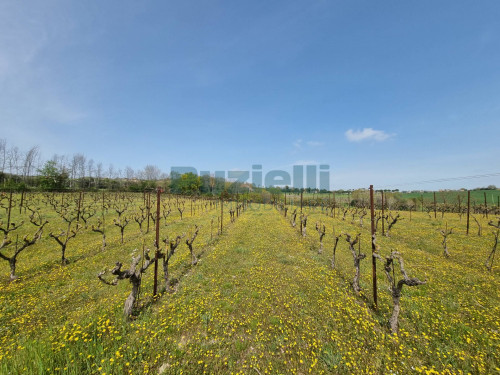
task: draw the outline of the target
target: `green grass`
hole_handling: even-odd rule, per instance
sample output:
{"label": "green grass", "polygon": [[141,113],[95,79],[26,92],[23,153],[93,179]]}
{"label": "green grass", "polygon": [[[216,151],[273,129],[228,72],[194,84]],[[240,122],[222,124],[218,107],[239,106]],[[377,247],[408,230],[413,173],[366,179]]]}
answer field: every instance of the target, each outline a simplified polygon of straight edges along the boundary
{"label": "green grass", "polygon": [[[201,256],[199,264],[191,268],[189,251],[183,242],[170,262],[172,277],[179,280],[176,291],[162,296],[152,303],[152,266],[144,276],[139,309],[131,322],[122,317],[123,304],[131,285],[125,280],[114,287],[98,282],[96,275],[102,268],[112,268],[117,260],[129,266],[133,249],[152,245],[154,233],[141,235],[134,221],[125,229],[125,243],[120,245],[118,228],[110,225],[116,214],[111,211],[107,215],[109,247],[102,253],[100,235],[87,229],[77,236],[68,248],[69,265],[61,267],[58,247],[46,234],[62,224],[47,206],[44,211],[51,221],[41,241],[20,255],[18,268],[19,280],[9,284],[7,262],[0,263],[0,374],[157,373],[161,370],[169,374],[192,373],[412,373],[433,369],[439,372],[493,373],[500,371],[497,353],[500,348],[500,268],[496,265],[491,273],[485,270],[484,263],[492,244],[492,234],[485,218],[478,218],[484,227],[484,235],[465,234],[465,221],[453,213],[431,220],[427,214],[403,212],[404,219],[396,224],[390,237],[377,237],[383,256],[396,249],[403,254],[408,275],[427,280],[425,285],[403,289],[399,338],[391,335],[387,327],[392,302],[380,264],[378,276],[379,310],[371,309],[371,263],[368,258],[361,263],[362,296],[355,295],[350,286],[354,270],[346,241],[341,238],[337,250],[337,269],[330,270],[333,225],[337,232],[361,233],[361,252],[371,252],[367,217],[363,229],[355,222],[328,217],[319,209],[304,209],[309,216],[307,237],[303,238],[281,213],[270,206],[254,204],[233,223],[229,223],[229,205],[225,207],[223,236],[215,236],[219,208],[191,214],[186,208],[183,221],[174,208],[166,226],[161,222],[161,237],[187,233],[197,224],[202,226],[194,248]],[[443,258],[439,230],[447,224],[457,228],[449,238],[450,258]],[[323,254],[317,254],[319,243],[314,226],[317,221],[327,225]],[[129,210],[135,212],[142,203],[142,195],[135,195]],[[20,235],[31,231],[27,224],[20,229]],[[213,217],[215,221],[211,240],[210,227]]]}

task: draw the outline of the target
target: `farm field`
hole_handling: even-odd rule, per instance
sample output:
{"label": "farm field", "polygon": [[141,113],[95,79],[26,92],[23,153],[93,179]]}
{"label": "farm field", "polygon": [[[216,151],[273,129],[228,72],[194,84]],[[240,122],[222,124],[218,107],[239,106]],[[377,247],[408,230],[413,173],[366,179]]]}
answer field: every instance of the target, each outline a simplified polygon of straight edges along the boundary
{"label": "farm field", "polygon": [[[484,197],[486,194],[486,201],[489,208],[498,207],[500,194],[500,190],[488,190],[476,189],[470,191],[471,197],[471,205],[480,205],[484,204]],[[463,206],[467,204],[467,191],[442,191],[436,192],[436,201],[438,205],[444,202],[455,205],[459,204],[459,198],[463,208]],[[423,197],[425,205],[432,205],[434,198],[434,193],[430,191],[426,191],[424,192],[397,192],[396,195],[405,200],[416,199],[418,203],[417,208],[421,208],[421,198]],[[333,195],[326,193],[303,193],[303,198],[306,200],[312,200],[317,199],[326,201],[332,199]],[[348,202],[349,193],[335,193],[336,201],[345,203]],[[294,193],[288,193],[288,198],[292,199],[296,202],[300,198],[300,194]],[[380,192],[376,192],[376,197],[378,200],[380,196]]]}
{"label": "farm field", "polygon": [[[252,203],[232,214],[238,205],[234,202],[224,202],[222,218],[220,202],[164,196],[161,203],[160,239],[185,234],[169,263],[169,282],[165,286],[161,260],[159,270],[159,296],[153,299],[153,265],[142,276],[140,294],[131,318],[123,317],[124,303],[132,288],[127,278],[112,286],[99,281],[97,275],[106,269],[103,280],[112,281],[109,271],[120,261],[127,270],[134,256],[142,255],[142,249],[149,248],[154,252],[155,224],[152,217],[147,231],[147,213],[157,209],[153,194],[149,205],[144,194],[109,194],[105,197],[97,193],[85,195],[83,203],[78,194],[28,196],[20,210],[20,196],[16,194],[9,224],[24,225],[8,233],[12,243],[1,251],[9,257],[25,236],[32,237],[37,227],[30,223],[30,207],[47,222],[39,241],[19,254],[16,271],[18,279],[9,282],[9,263],[0,258],[0,372],[7,374],[83,374],[162,373],[166,374],[397,373],[486,374],[500,372],[500,268],[496,259],[490,272],[484,266],[494,244],[493,228],[488,222],[497,218],[476,215],[466,236],[466,216],[450,213],[436,216],[418,212],[399,212],[400,216],[387,237],[382,235],[381,221],[377,227],[377,242],[382,258],[396,250],[401,254],[409,277],[416,277],[426,284],[403,287],[398,334],[393,334],[387,324],[392,312],[393,302],[381,260],[377,264],[378,310],[372,308],[372,271],[369,215],[364,217],[362,227],[358,210],[350,209],[344,216],[339,208],[334,217],[325,209],[303,207],[307,217],[306,236],[301,236],[299,215],[294,228],[291,224],[292,209],[289,205],[286,217],[283,207]],[[360,262],[360,294],[355,293],[351,285],[355,270],[345,233],[361,236],[355,250],[368,256]],[[66,252],[67,264],[61,263],[61,246],[49,233],[57,235],[69,227],[63,216],[72,221],[69,232],[76,229],[75,215],[80,204],[80,229],[68,243]],[[185,239],[192,238],[198,226],[199,232],[193,243],[198,264],[194,265]],[[448,258],[443,255],[441,230],[455,229],[447,238]],[[2,227],[6,229],[7,211],[5,198],[0,211]],[[331,267],[335,236],[342,235],[336,248],[335,269]],[[316,223],[325,229],[322,253]],[[107,246],[102,249],[102,234],[91,229],[105,228]],[[394,275],[397,281],[403,278],[396,266]],[[217,232],[223,219],[223,233]],[[122,243],[120,225],[124,226]]]}

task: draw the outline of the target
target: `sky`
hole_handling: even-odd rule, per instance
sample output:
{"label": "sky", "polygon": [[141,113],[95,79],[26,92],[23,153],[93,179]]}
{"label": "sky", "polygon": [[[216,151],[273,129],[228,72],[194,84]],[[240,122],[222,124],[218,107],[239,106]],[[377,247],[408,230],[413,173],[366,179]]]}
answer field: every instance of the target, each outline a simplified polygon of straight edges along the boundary
{"label": "sky", "polygon": [[[56,154],[82,153],[89,159],[124,170],[127,165],[137,170],[150,163],[169,173],[171,166],[188,166],[207,171],[252,170],[252,165],[260,164],[265,172],[276,169],[290,171],[298,164],[329,165],[331,189],[363,187],[413,189],[471,188],[493,184],[500,186],[500,5],[498,1],[211,1],[24,1],[4,0],[0,2],[0,138],[24,151],[37,144],[45,160]],[[489,177],[427,182],[442,179],[485,175]]]}

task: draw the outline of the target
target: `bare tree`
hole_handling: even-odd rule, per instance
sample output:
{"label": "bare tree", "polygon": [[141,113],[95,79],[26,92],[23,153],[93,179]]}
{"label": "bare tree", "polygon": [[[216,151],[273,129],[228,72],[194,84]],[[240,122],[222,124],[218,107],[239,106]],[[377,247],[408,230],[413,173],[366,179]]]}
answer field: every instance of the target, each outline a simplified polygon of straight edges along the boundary
{"label": "bare tree", "polygon": [[307,220],[308,216],[304,214],[301,214],[301,218],[300,216],[302,227],[302,236],[305,237],[306,237],[306,232]]}
{"label": "bare tree", "polygon": [[104,251],[106,247],[106,237],[104,223],[100,218],[97,223],[97,226],[92,225],[92,231],[95,232],[100,233],[102,236],[102,251]]}
{"label": "bare tree", "polygon": [[334,244],[333,249],[333,253],[331,263],[331,268],[334,269],[335,269],[336,262],[335,264],[336,255],[336,251],[339,240],[342,236],[342,234],[341,234],[337,236],[335,234],[335,227],[333,227]]}
{"label": "bare tree", "polygon": [[197,264],[198,260],[194,252],[193,247],[193,243],[197,236],[200,228],[196,225],[195,224],[195,228],[194,232],[190,238],[186,239],[186,243],[190,251],[191,255],[191,259],[192,259],[191,263],[193,266]]}
{"label": "bare tree", "polygon": [[4,173],[5,171],[5,167],[7,163],[7,144],[6,139],[0,139],[0,172]]}
{"label": "bare tree", "polygon": [[124,304],[124,317],[129,318],[133,311],[133,307],[138,297],[142,280],[142,276],[150,265],[154,262],[154,258],[149,257],[149,249],[144,254],[145,261],[139,268],[139,263],[141,260],[141,256],[133,257],[131,265],[129,269],[124,271],[121,270],[122,266],[122,262],[117,262],[114,268],[109,272],[117,277],[112,281],[108,281],[103,277],[107,272],[107,270],[101,271],[97,276],[99,280],[108,285],[116,286],[119,280],[129,279],[132,285],[132,289]]}
{"label": "bare tree", "polygon": [[88,226],[88,222],[97,212],[93,205],[85,205],[81,210],[81,214],[80,216],[83,221],[85,225],[85,230]]}
{"label": "bare tree", "polygon": [[135,174],[133,169],[129,166],[128,165],[125,169],[125,174],[127,181],[133,180],[135,178]]}
{"label": "bare tree", "polygon": [[326,233],[326,229],[325,225],[321,225],[321,224],[317,222],[316,225],[316,229],[319,235],[320,247],[318,251],[318,254],[321,254],[323,250],[323,237],[324,237]]}
{"label": "bare tree", "polygon": [[475,221],[478,227],[478,236],[481,236],[482,234],[482,228],[481,224],[478,220],[473,214],[472,217]]}
{"label": "bare tree", "polygon": [[95,163],[93,159],[89,159],[87,163],[87,174],[89,182],[89,187],[91,187],[92,180],[94,172],[94,165]]}
{"label": "bare tree", "polygon": [[18,147],[13,147],[9,149],[7,156],[8,160],[7,159],[9,171],[10,176],[11,175],[19,175],[20,169],[20,161],[22,156],[20,151]]}
{"label": "bare tree", "polygon": [[147,165],[144,169],[144,179],[151,181],[154,181],[159,179],[161,172],[161,171],[157,166],[153,165]]}
{"label": "bare tree", "polygon": [[488,225],[493,226],[497,230],[493,232],[494,238],[494,244],[490,253],[485,263],[486,268],[491,272],[498,243],[498,239],[500,234],[500,218],[498,218],[498,222],[496,224],[492,221],[489,222]]}
{"label": "bare tree", "polygon": [[360,217],[360,226],[363,227],[363,219],[367,214],[367,210],[363,210],[360,214],[359,219]]}
{"label": "bare tree", "polygon": [[75,221],[74,220],[68,221],[68,225],[66,230],[62,231],[58,234],[49,233],[49,237],[53,238],[61,247],[61,262],[63,266],[69,263],[69,260],[65,256],[66,251],[68,242],[73,238],[75,238],[81,228],[82,228],[77,222],[75,227],[73,229],[71,224]]}
{"label": "bare tree", "polygon": [[[390,215],[389,215],[392,221],[390,223],[388,219],[387,221],[388,227],[384,235],[388,237],[389,237],[390,231],[392,228],[400,218],[400,214],[398,212],[394,218],[391,213]],[[401,219],[402,221],[402,218]]]}
{"label": "bare tree", "polygon": [[31,177],[35,164],[36,160],[39,154],[39,150],[38,146],[35,146],[31,148],[26,153],[24,157],[23,170],[23,178],[25,182],[30,175]]}
{"label": "bare tree", "polygon": [[440,232],[443,237],[442,246],[443,244],[443,253],[445,257],[449,257],[450,256],[447,245],[447,239],[449,235],[451,235],[454,228],[452,228],[449,230],[448,231],[447,224],[446,222],[446,227],[444,230],[440,230]]}
{"label": "bare tree", "polygon": [[171,209],[170,205],[168,205],[168,209],[166,208],[167,204],[163,204],[163,208],[162,215],[164,219],[165,226],[167,226],[167,219],[171,212]]}
{"label": "bare tree", "polygon": [[17,225],[11,225],[11,228],[3,228],[3,223],[0,222],[0,229],[4,234],[3,240],[0,244],[0,258],[8,262],[10,267],[10,281],[17,279],[16,270],[17,258],[22,251],[33,245],[41,238],[44,226],[49,222],[43,220],[40,216],[36,217],[33,213],[30,217],[30,222],[39,228],[36,231],[30,240],[27,235],[25,235],[20,246],[16,240],[14,252],[11,256],[7,256],[4,252],[12,242],[8,237],[8,233],[19,228],[23,224]]}
{"label": "bare tree", "polygon": [[110,164],[108,167],[107,176],[109,179],[113,179],[115,176],[115,170],[113,164]]}
{"label": "bare tree", "polygon": [[292,228],[293,227],[297,226],[296,225],[297,209],[295,209],[292,214],[291,221]]}
{"label": "bare tree", "polygon": [[96,167],[96,186],[99,186],[101,180],[103,176],[103,166],[101,162],[99,162]]}
{"label": "bare tree", "polygon": [[[389,286],[388,288],[391,294],[393,301],[393,311],[389,323],[390,328],[393,334],[397,334],[399,326],[400,302],[402,289],[404,285],[411,286],[415,286],[427,283],[416,278],[409,278],[404,268],[404,263],[400,253],[396,251],[392,251],[390,255],[385,260],[384,269],[388,282]],[[401,274],[404,276],[396,283],[394,276],[395,261],[399,262]],[[382,257],[376,251],[373,256],[383,261]]]}
{"label": "bare tree", "polygon": [[120,228],[121,238],[121,242],[123,245],[124,239],[124,232],[125,228],[129,223],[129,218],[125,217],[119,217],[119,219],[118,220],[114,219],[113,221],[114,225],[118,226]]}
{"label": "bare tree", "polygon": [[169,261],[174,254],[176,250],[182,239],[186,235],[179,235],[174,239],[170,240],[167,238],[162,241],[166,244],[164,252],[159,252],[158,258],[161,258],[163,261],[164,281],[166,290],[169,290],[169,271],[168,269]]}
{"label": "bare tree", "polygon": [[356,253],[355,245],[359,242],[361,233],[357,234],[354,240],[350,234],[346,233],[346,240],[349,244],[349,249],[353,257],[354,264],[355,270],[355,274],[352,285],[355,292],[359,294],[361,290],[359,283],[360,273],[360,261],[366,257],[365,253],[361,253],[358,247],[358,253]]}
{"label": "bare tree", "polygon": [[138,214],[134,215],[134,220],[139,226],[139,227],[141,234],[143,233],[142,228],[143,223],[147,218],[147,211],[146,207],[139,207],[141,213],[136,213]]}

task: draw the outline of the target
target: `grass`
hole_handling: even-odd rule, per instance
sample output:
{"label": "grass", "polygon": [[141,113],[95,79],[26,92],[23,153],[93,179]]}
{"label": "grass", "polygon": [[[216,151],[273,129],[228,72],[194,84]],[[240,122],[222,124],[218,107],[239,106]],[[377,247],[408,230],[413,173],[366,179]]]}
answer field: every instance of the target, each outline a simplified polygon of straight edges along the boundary
{"label": "grass", "polygon": [[[428,281],[424,286],[403,288],[399,337],[390,334],[386,324],[391,312],[392,303],[381,266],[378,275],[379,310],[371,309],[371,262],[365,259],[361,264],[362,296],[355,296],[350,285],[354,270],[346,242],[342,238],[337,249],[337,269],[330,270],[333,225],[337,232],[361,233],[361,252],[371,252],[367,219],[364,229],[352,221],[328,217],[319,209],[304,209],[309,216],[307,237],[303,238],[281,213],[269,205],[252,205],[231,225],[227,205],[224,215],[224,234],[215,237],[219,207],[206,210],[197,209],[191,217],[187,201],[183,221],[174,207],[167,226],[161,223],[161,237],[171,236],[190,231],[195,223],[202,227],[195,243],[195,252],[203,253],[197,266],[191,268],[188,248],[183,242],[171,261],[172,277],[180,279],[176,292],[163,295],[152,304],[152,267],[145,274],[141,295],[141,308],[131,322],[122,317],[123,303],[130,290],[130,284],[124,280],[114,287],[100,283],[95,275],[104,267],[111,268],[118,259],[128,267],[133,249],[152,244],[154,233],[141,235],[134,221],[125,229],[125,244],[120,244],[119,228],[109,225],[107,249],[102,253],[100,235],[87,229],[70,242],[67,255],[71,263],[61,267],[57,245],[47,235],[62,224],[52,213],[50,226],[39,243],[20,254],[18,270],[20,280],[9,284],[7,262],[0,263],[0,373],[66,374],[179,373],[297,373],[416,373],[430,371],[445,373],[492,373],[500,371],[497,354],[500,350],[500,297],[499,266],[485,272],[484,263],[492,244],[492,236],[483,217],[484,235],[465,234],[465,221],[453,213],[434,220],[421,213],[401,213],[404,219],[396,224],[390,238],[379,236],[382,256],[397,248],[403,255],[408,274]],[[442,257],[440,230],[446,223],[457,228],[448,241],[451,258]],[[319,240],[314,225],[317,220],[327,225],[323,254],[318,255]],[[136,195],[128,211],[134,213],[142,202],[142,195]],[[110,210],[105,222],[110,223],[115,214]],[[212,240],[210,233],[211,220],[215,218]]]}

